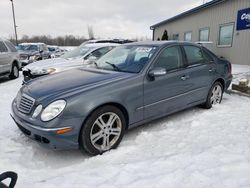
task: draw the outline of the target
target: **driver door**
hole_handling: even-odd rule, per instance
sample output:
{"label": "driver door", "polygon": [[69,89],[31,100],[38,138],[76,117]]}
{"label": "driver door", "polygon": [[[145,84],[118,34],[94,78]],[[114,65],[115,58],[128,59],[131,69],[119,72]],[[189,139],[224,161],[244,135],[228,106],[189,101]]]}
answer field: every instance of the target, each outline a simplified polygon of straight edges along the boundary
{"label": "driver door", "polygon": [[185,97],[185,93],[187,93],[192,86],[186,83],[186,78],[188,77],[188,73],[184,66],[183,55],[182,51],[180,46],[176,45],[177,46],[173,46],[167,47],[162,50],[160,54],[150,69],[159,68],[165,68],[167,72],[166,74],[158,77],[150,78],[147,74],[144,80],[144,119],[152,119],[163,116],[170,113],[178,110],[185,107],[188,101]]}

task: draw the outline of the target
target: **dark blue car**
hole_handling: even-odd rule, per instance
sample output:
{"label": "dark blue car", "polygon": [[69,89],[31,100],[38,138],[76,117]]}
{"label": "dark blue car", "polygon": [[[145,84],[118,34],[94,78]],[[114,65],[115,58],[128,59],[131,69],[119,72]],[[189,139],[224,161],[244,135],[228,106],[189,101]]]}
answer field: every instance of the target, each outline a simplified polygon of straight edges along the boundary
{"label": "dark blue car", "polygon": [[102,153],[118,146],[126,130],[164,116],[193,106],[200,105],[208,109],[221,102],[223,93],[229,86],[232,80],[231,65],[227,60],[219,58],[204,47],[192,43],[171,41],[165,42],[154,42],[133,43],[120,46],[112,50],[93,64],[93,68],[79,68],[40,78],[29,82],[21,88],[12,104],[12,117],[22,132],[31,138],[46,146],[56,149],[80,149],[94,155]]}

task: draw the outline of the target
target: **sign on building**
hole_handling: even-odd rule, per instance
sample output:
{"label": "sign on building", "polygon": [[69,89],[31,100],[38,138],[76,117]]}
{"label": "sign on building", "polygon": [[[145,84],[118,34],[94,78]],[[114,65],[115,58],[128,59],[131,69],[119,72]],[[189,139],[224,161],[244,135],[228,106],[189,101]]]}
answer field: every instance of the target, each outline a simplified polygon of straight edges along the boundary
{"label": "sign on building", "polygon": [[250,8],[245,9],[241,10],[238,11],[237,22],[237,30],[241,30],[250,29]]}

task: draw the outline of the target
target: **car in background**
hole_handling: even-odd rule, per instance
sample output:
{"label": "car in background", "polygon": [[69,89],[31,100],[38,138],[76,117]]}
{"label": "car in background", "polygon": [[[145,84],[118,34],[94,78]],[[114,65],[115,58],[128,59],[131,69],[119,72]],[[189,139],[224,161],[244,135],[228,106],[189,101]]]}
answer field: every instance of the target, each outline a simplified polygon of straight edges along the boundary
{"label": "car in background", "polygon": [[93,61],[97,60],[105,54],[120,44],[110,43],[99,43],[97,44],[88,44],[82,45],[75,49],[66,53],[63,55],[61,57],[47,60],[35,62],[23,68],[24,83],[30,80],[38,77],[56,73],[59,72],[74,68],[80,67],[87,66]]}
{"label": "car in background", "polygon": [[8,75],[10,79],[14,79],[19,77],[19,70],[21,67],[21,65],[19,61],[19,55],[15,47],[10,41],[3,39],[0,38],[0,77]]}
{"label": "car in background", "polygon": [[20,55],[20,60],[22,64],[22,67],[34,62],[37,61],[51,58],[50,53],[46,44],[42,43],[22,43],[18,45],[17,48]]}
{"label": "car in background", "polygon": [[53,58],[57,58],[64,54],[66,52],[68,52],[64,49],[62,49],[58,46],[54,46],[48,45],[48,49],[50,53],[50,57]]}
{"label": "car in background", "polygon": [[85,42],[82,44],[81,45],[89,44],[102,43],[112,43],[123,44],[135,42],[135,41],[130,40],[126,39],[95,39],[93,40],[89,40]]}
{"label": "car in background", "polygon": [[80,149],[92,155],[97,155],[117,147],[122,140],[125,130],[141,125],[158,118],[198,105],[208,109],[221,102],[224,92],[229,86],[232,80],[231,63],[225,59],[221,59],[202,46],[189,42],[167,41],[153,41],[151,42],[141,42],[128,44],[117,47],[97,60],[95,68],[76,68],[29,82],[20,89],[12,104],[12,116],[17,125],[25,135],[47,147],[55,149]]}

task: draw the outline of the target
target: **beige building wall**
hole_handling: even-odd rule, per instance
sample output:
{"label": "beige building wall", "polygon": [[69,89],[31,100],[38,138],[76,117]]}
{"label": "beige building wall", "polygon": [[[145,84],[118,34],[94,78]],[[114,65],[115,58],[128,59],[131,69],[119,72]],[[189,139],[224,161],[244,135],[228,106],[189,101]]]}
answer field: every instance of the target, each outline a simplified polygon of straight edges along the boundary
{"label": "beige building wall", "polygon": [[[184,40],[184,33],[192,30],[192,41],[199,41],[199,30],[202,28],[210,28],[209,41],[213,41],[212,51],[218,55],[218,56],[222,56],[229,60],[231,63],[238,64],[245,64],[250,65],[250,29],[246,30],[236,31],[237,17],[238,10],[250,8],[250,0],[227,0],[222,3],[190,15],[160,26],[155,28],[154,35],[154,40],[162,37],[164,30],[168,30],[169,39],[173,39],[172,38],[174,34],[179,34],[179,40]],[[219,27],[222,24],[226,24],[228,23],[234,23],[234,27],[233,42],[232,47],[218,47]]]}

